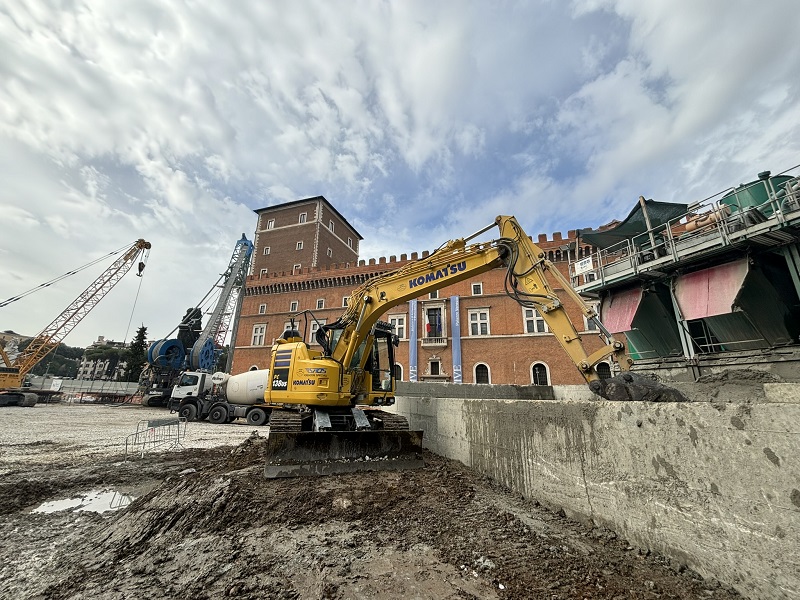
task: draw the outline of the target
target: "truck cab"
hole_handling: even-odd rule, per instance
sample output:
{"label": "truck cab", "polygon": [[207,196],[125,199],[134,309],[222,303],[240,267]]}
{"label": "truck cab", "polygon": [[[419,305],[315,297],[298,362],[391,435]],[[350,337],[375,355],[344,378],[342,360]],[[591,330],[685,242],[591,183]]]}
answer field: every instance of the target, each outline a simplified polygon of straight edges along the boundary
{"label": "truck cab", "polygon": [[204,395],[212,389],[211,373],[196,371],[188,371],[182,373],[178,381],[172,390],[170,397],[170,405],[174,406],[178,404],[185,398],[192,396],[198,397]]}

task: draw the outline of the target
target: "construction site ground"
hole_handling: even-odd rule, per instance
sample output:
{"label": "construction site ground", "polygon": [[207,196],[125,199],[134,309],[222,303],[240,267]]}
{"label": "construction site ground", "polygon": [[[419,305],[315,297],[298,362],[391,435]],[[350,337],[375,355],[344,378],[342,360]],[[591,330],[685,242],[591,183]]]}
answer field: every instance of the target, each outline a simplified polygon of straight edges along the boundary
{"label": "construction site ground", "polygon": [[[138,421],[169,417],[168,411],[132,405],[59,404],[3,408],[0,442],[0,597],[17,599],[246,598],[316,599],[321,598],[519,598],[552,599],[739,598],[734,592],[667,559],[641,551],[608,530],[575,521],[506,490],[463,465],[426,452],[422,470],[369,472],[316,478],[266,480],[263,476],[263,440],[269,430],[240,424],[189,423],[182,449],[124,456],[126,436],[136,431]],[[89,499],[105,494],[123,507],[102,512],[86,510]],[[45,504],[84,497],[59,510]]]}

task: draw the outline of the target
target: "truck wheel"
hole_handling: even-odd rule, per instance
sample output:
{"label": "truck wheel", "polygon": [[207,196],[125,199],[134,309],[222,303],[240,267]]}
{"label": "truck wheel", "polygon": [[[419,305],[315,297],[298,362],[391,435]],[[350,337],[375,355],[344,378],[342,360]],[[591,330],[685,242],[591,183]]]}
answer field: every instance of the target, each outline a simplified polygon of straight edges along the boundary
{"label": "truck wheel", "polygon": [[228,417],[228,410],[224,405],[218,404],[211,408],[208,415],[208,421],[213,424],[222,424],[227,423]]}
{"label": "truck wheel", "polygon": [[183,417],[188,421],[193,421],[197,420],[197,407],[193,404],[187,404],[179,408],[179,417]]}
{"label": "truck wheel", "polygon": [[247,424],[254,426],[260,426],[264,425],[267,421],[268,417],[267,412],[260,408],[255,408],[247,413]]}

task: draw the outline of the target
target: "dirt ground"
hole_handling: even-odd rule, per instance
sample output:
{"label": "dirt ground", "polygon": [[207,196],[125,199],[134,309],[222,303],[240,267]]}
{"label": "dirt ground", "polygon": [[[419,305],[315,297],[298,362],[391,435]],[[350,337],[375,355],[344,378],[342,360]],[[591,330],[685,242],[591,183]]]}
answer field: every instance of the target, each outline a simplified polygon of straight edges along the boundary
{"label": "dirt ground", "polygon": [[[268,430],[240,425],[190,424],[183,450],[147,454],[123,461],[124,436],[136,428],[137,420],[167,416],[166,412],[138,407],[41,405],[31,408],[3,408],[3,429],[0,443],[0,597],[25,599],[236,598],[318,599],[470,598],[559,599],[739,598],[735,593],[654,555],[643,554],[610,531],[587,527],[513,494],[460,464],[426,452],[424,469],[351,474],[309,479],[266,480],[263,476],[263,440]],[[33,512],[40,504],[101,490],[137,498],[122,509],[94,512],[75,507],[53,512]]]}

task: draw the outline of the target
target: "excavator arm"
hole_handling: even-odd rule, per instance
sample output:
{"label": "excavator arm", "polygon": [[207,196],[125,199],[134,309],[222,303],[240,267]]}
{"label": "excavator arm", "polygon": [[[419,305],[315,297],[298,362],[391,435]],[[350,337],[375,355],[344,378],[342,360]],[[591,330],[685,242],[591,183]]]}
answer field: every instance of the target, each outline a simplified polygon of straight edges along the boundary
{"label": "excavator arm", "polygon": [[[365,343],[370,344],[373,328],[381,316],[394,306],[498,267],[506,268],[505,289],[508,294],[523,306],[536,309],[594,393],[611,400],[685,400],[679,393],[648,378],[628,372],[633,363],[622,342],[615,339],[603,326],[594,310],[585,303],[565,278],[524,231],[514,217],[500,215],[494,223],[470,236],[449,241],[427,257],[408,264],[397,270],[369,280],[351,294],[346,312],[336,322],[319,328],[317,338],[326,354],[350,370],[362,368],[367,353],[357,351]],[[607,341],[599,350],[588,355],[580,336],[555,290],[555,286],[561,288],[587,319],[595,322]],[[619,365],[622,375],[609,379],[601,379],[596,370],[597,363],[610,358]],[[499,237],[488,242],[467,244],[471,240],[496,226],[499,230]],[[352,364],[355,356],[361,364]]]}

